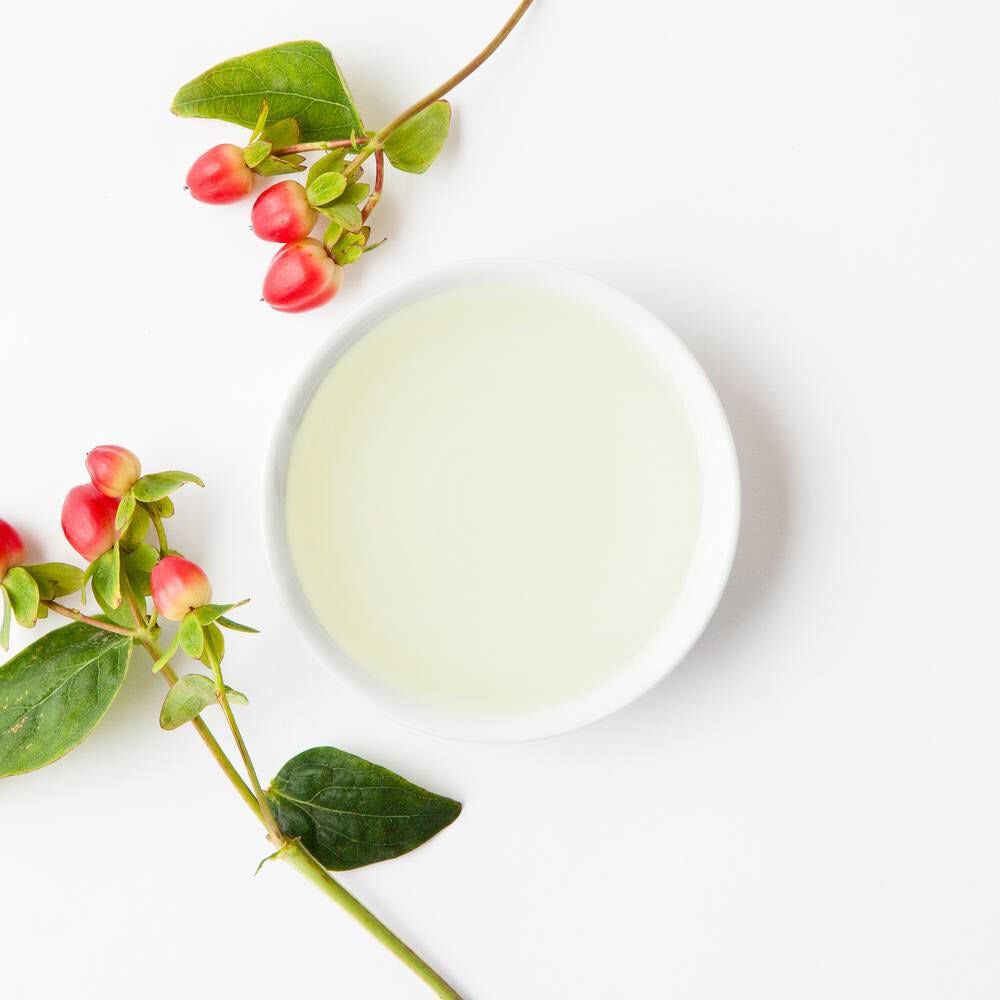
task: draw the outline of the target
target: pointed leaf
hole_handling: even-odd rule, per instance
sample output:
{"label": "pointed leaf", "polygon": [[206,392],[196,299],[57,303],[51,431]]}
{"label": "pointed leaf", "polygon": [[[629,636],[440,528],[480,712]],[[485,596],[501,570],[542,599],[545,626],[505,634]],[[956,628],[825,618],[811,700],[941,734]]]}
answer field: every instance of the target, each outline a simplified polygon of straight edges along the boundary
{"label": "pointed leaf", "polygon": [[303,141],[345,139],[364,128],[345,82],[329,50],[316,41],[295,41],[254,52],[221,63],[183,86],[174,98],[171,110],[181,116],[215,118],[252,128],[257,118],[261,99],[267,100],[273,118],[294,117],[299,121]]}
{"label": "pointed leaf", "polygon": [[272,147],[270,143],[265,140],[258,140],[245,148],[243,157],[246,165],[252,169],[256,167],[270,156]]}
{"label": "pointed leaf", "polygon": [[188,613],[181,622],[178,633],[181,648],[192,658],[197,659],[201,657],[204,647],[204,634],[202,626],[193,613]]}
{"label": "pointed leaf", "polygon": [[305,167],[302,164],[305,158],[297,154],[291,154],[283,157],[270,156],[253,168],[258,175],[265,176],[274,176],[304,171]]}
{"label": "pointed leaf", "polygon": [[38,586],[41,599],[50,600],[79,591],[83,585],[84,572],[76,566],[59,562],[30,565],[22,567],[34,578]]}
{"label": "pointed leaf", "polygon": [[130,608],[121,599],[120,579],[121,567],[120,554],[117,545],[92,563],[91,587],[98,604],[111,621],[124,627],[134,627],[136,623]]}
{"label": "pointed leaf", "polygon": [[324,234],[323,241],[324,245],[328,251],[332,250],[343,233],[343,227],[338,223],[334,222],[330,222]]}
{"label": "pointed leaf", "polygon": [[385,153],[394,167],[403,171],[420,174],[427,170],[442,148],[448,135],[451,117],[450,103],[444,99],[429,106],[392,132],[385,141]]}
{"label": "pointed leaf", "polygon": [[144,505],[137,505],[132,515],[127,528],[120,538],[120,546],[123,552],[129,553],[135,550],[144,542],[151,525],[151,520]]}
{"label": "pointed leaf", "polygon": [[195,609],[192,613],[202,625],[207,625],[214,622],[221,617],[227,612],[233,609],[244,605],[248,603],[250,599],[246,599],[230,604],[207,604]]}
{"label": "pointed leaf", "polygon": [[133,490],[137,499],[144,502],[159,501],[189,482],[204,488],[204,482],[198,477],[189,473],[173,470],[143,476],[133,485]]}
{"label": "pointed leaf", "polygon": [[17,566],[10,569],[2,580],[2,585],[8,596],[16,620],[21,627],[32,628],[38,620],[40,595],[39,587],[33,576],[23,567]]}
{"label": "pointed leaf", "polygon": [[307,188],[307,198],[310,204],[315,207],[328,204],[340,196],[345,190],[348,183],[342,174],[335,172],[330,172],[323,174],[310,183]]}
{"label": "pointed leaf", "polygon": [[290,838],[300,838],[305,847],[329,870],[345,870],[392,858],[413,850],[454,821],[461,811],[461,804],[418,787],[389,770],[332,747],[315,747],[296,756],[281,769],[267,793],[280,829]]}
{"label": "pointed leaf", "polygon": [[216,621],[219,625],[230,630],[240,632],[251,634],[259,634],[259,630],[255,628],[233,621],[221,615]]}
{"label": "pointed leaf", "polygon": [[262,100],[259,114],[249,140],[249,144],[253,144],[260,137],[267,121],[269,110],[267,100]]}
{"label": "pointed leaf", "polygon": [[167,665],[176,653],[180,645],[180,633],[178,630],[165,650],[163,650],[161,656],[152,665],[151,670],[153,674],[157,673],[166,665]]}
{"label": "pointed leaf", "polygon": [[84,623],[74,623],[48,633],[11,659],[0,671],[0,776],[26,772],[52,762],[79,744],[102,718],[124,682],[132,646],[131,638],[100,630]]}
{"label": "pointed leaf", "polygon": [[348,151],[347,146],[327,152],[312,163],[307,176],[307,187],[324,174],[331,172],[339,171]]}
{"label": "pointed leaf", "polygon": [[129,522],[136,507],[136,497],[130,489],[122,498],[119,504],[116,515],[115,524],[116,531],[121,532]]}
{"label": "pointed leaf", "polygon": [[260,137],[270,142],[273,147],[280,148],[297,144],[300,140],[301,136],[298,120],[294,118],[284,118],[271,123],[261,132]]}
{"label": "pointed leaf", "polygon": [[340,224],[346,231],[355,232],[361,229],[363,222],[360,211],[356,205],[334,202],[333,204],[325,205],[318,208],[319,212],[331,221]]}
{"label": "pointed leaf", "polygon": [[[214,681],[203,675],[189,674],[182,677],[172,686],[165,699],[161,710],[159,722],[162,729],[169,730],[175,729],[197,717],[207,707],[217,703]],[[246,705],[250,703],[244,694],[226,686],[228,699],[232,704]]]}
{"label": "pointed leaf", "polygon": [[134,594],[143,598],[150,596],[151,592],[150,581],[150,575],[159,558],[159,553],[153,546],[144,543],[131,552],[122,556],[122,564],[127,578]]}
{"label": "pointed leaf", "polygon": [[199,660],[211,669],[213,662],[217,665],[221,664],[225,655],[225,640],[223,634],[218,626],[213,623],[204,626],[205,645],[202,654]]}
{"label": "pointed leaf", "polygon": [[9,648],[9,642],[11,623],[11,608],[6,590],[0,585],[0,604],[2,604],[2,622],[0,622],[0,647],[5,653]]}

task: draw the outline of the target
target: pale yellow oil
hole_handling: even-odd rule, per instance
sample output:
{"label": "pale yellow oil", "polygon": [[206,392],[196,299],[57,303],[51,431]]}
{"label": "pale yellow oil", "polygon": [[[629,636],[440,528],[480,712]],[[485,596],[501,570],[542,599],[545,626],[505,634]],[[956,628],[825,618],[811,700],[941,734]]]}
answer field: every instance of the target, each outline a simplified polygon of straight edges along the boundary
{"label": "pale yellow oil", "polygon": [[422,703],[442,708],[492,712],[545,708],[583,694],[622,668],[652,636],[679,597],[692,559],[701,509],[701,477],[692,429],[677,393],[643,346],[611,321],[558,294],[485,284],[441,293],[391,314],[350,347],[319,384],[294,439],[287,478],[287,527],[292,557],[303,591],[323,626],[354,662],[380,682]]}

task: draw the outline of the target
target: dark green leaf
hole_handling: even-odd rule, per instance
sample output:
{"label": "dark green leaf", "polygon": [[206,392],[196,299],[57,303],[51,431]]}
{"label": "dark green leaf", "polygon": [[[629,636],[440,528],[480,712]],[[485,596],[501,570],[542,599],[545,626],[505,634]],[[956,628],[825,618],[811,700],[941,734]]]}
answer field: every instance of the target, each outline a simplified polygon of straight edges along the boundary
{"label": "dark green leaf", "polygon": [[0,776],[26,772],[52,762],[79,744],[92,730],[104,715],[123,683],[127,670],[132,643],[132,639],[79,623],[74,623],[44,635],[0,668]]}
{"label": "dark green leaf", "polygon": [[0,604],[2,604],[2,621],[0,621],[0,647],[5,653],[9,648],[9,642],[11,623],[11,609],[8,596],[4,588],[0,585]]}
{"label": "dark green leaf", "polygon": [[[173,730],[194,719],[208,706],[217,703],[214,680],[202,675],[189,674],[182,677],[171,688],[166,697],[161,710],[159,722],[162,729]],[[247,705],[248,701],[245,695],[226,686],[227,698],[232,704]]]}
{"label": "dark green leaf", "polygon": [[215,118],[252,128],[257,118],[261,99],[267,100],[272,116],[276,118],[294,117],[298,120],[303,141],[345,139],[363,131],[363,126],[348,89],[329,50],[316,41],[295,41],[265,49],[225,61],[183,86],[174,98],[171,110],[181,116]]}
{"label": "dark green leaf", "polygon": [[146,502],[161,500],[185,484],[192,483],[204,488],[204,482],[198,477],[189,473],[174,470],[142,476],[133,486],[133,490],[137,499]]}
{"label": "dark green leaf", "polygon": [[307,200],[315,207],[328,204],[336,199],[345,191],[347,184],[345,177],[341,174],[336,172],[329,172],[321,175],[310,183],[307,188]]}
{"label": "dark green leaf", "polygon": [[297,154],[290,154],[283,157],[270,156],[263,161],[254,168],[255,172],[262,176],[274,176],[304,171],[305,167],[301,165],[305,158]]}
{"label": "dark green leaf", "polygon": [[136,507],[136,497],[130,489],[121,499],[117,510],[115,522],[115,530],[121,532],[129,521]]}
{"label": "dark green leaf", "polygon": [[40,597],[45,600],[50,600],[79,591],[83,585],[84,572],[77,567],[69,564],[59,563],[44,563],[22,567],[34,578],[39,589]]}
{"label": "dark green leaf", "polygon": [[332,747],[315,747],[296,756],[281,769],[267,793],[280,828],[290,838],[300,838],[307,849],[329,870],[345,870],[392,858],[413,850],[455,820],[461,809],[459,802],[428,792],[382,767]]}
{"label": "dark green leaf", "polygon": [[347,154],[347,147],[336,149],[328,152],[313,162],[309,169],[307,177],[307,187],[321,175],[339,170]]}
{"label": "dark green leaf", "polygon": [[122,564],[128,580],[134,594],[143,598],[150,596],[151,592],[150,583],[150,575],[152,570],[159,558],[159,553],[153,546],[143,543],[133,551],[122,556]]}
{"label": "dark green leaf", "polygon": [[321,206],[318,211],[331,221],[337,223],[350,232],[357,232],[362,226],[361,212],[356,205],[336,202],[332,204]]}
{"label": "dark green leaf", "polygon": [[254,142],[244,149],[244,161],[248,167],[252,168],[256,167],[262,162],[270,156],[272,147],[270,143],[262,139]]}
{"label": "dark green leaf", "polygon": [[255,628],[233,621],[221,615],[217,620],[219,625],[230,630],[240,632],[252,634],[259,634],[259,630]]}
{"label": "dark green leaf", "polygon": [[188,613],[181,622],[178,633],[181,648],[192,658],[197,659],[201,657],[204,647],[204,634],[202,626],[193,613]]}
{"label": "dark green leaf", "polygon": [[199,658],[202,663],[211,668],[214,660],[215,665],[221,664],[225,655],[225,640],[223,634],[218,626],[213,623],[203,626],[205,642],[202,654]]}
{"label": "dark green leaf", "polygon": [[151,522],[150,517],[145,507],[138,504],[132,515],[127,528],[120,538],[120,547],[126,553],[132,552],[143,543],[149,530]]}
{"label": "dark green leaf", "polygon": [[215,621],[221,617],[227,612],[233,609],[244,605],[248,603],[250,599],[246,599],[230,604],[207,604],[199,607],[192,612],[202,625],[207,625]]}
{"label": "dark green leaf", "polygon": [[259,137],[268,141],[276,148],[281,148],[299,143],[301,136],[298,120],[294,118],[285,118],[273,122],[264,129]]}
{"label": "dark green leaf", "polygon": [[450,125],[451,111],[449,101],[440,100],[426,108],[391,133],[385,141],[385,154],[396,169],[418,174],[425,172],[439,153],[447,137]]}
{"label": "dark green leaf", "polygon": [[2,580],[2,585],[8,596],[16,620],[21,627],[30,628],[34,626],[39,616],[40,589],[34,578],[24,567],[17,566],[10,569]]}

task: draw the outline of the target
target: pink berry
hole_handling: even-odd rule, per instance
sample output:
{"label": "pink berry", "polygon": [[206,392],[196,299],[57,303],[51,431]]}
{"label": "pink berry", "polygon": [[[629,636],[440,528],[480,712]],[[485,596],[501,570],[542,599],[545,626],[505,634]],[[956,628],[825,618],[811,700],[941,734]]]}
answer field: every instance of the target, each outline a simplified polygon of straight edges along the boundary
{"label": "pink berry", "polygon": [[150,583],[152,598],[160,614],[172,621],[181,621],[188,612],[209,602],[212,595],[210,583],[201,568],[191,561],[175,556],[167,556],[159,561],[152,569]]}
{"label": "pink berry", "polygon": [[123,447],[115,445],[102,445],[91,450],[86,456],[86,466],[93,484],[100,492],[109,497],[121,497],[130,489],[141,475],[141,468],[139,460],[135,454]]}
{"label": "pink berry", "polygon": [[273,185],[262,192],[253,205],[251,215],[252,227],[257,236],[265,240],[282,243],[290,243],[307,237],[316,224],[318,213],[308,201],[305,188],[296,181],[287,180]]}
{"label": "pink berry", "polygon": [[223,204],[237,201],[250,193],[254,182],[254,174],[246,164],[240,147],[228,143],[215,146],[197,158],[187,174],[186,183],[193,197],[200,201],[213,204]]}
{"label": "pink berry", "polygon": [[106,496],[89,483],[77,486],[70,490],[63,505],[61,523],[67,541],[86,560],[93,561],[113,546],[116,536],[114,524],[119,502],[118,498]]}
{"label": "pink berry", "polygon": [[280,249],[273,259],[264,280],[263,295],[266,302],[277,310],[288,312],[302,312],[324,304],[334,297],[341,286],[343,278],[343,269],[328,256],[322,243],[316,239],[306,238],[288,244]]}
{"label": "pink berry", "polygon": [[9,569],[21,563],[25,555],[25,546],[19,534],[7,521],[0,519],[0,581],[4,577]]}

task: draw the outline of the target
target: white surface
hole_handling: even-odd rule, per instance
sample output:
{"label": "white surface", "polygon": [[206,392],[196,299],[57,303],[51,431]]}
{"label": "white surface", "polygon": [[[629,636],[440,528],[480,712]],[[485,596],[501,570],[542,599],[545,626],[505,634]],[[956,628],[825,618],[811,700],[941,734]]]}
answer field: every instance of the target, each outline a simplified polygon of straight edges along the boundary
{"label": "white surface", "polygon": [[466,740],[517,741],[564,733],[603,718],[648,691],[685,656],[715,610],[733,564],[739,521],[739,477],[733,439],[718,397],[687,348],[655,315],[604,283],[564,267],[532,261],[486,259],[443,268],[379,297],[354,316],[307,366],[278,421],[273,450],[266,460],[264,518],[271,571],[293,618],[318,656],[388,715],[429,733]]}
{"label": "white surface", "polygon": [[[541,0],[504,51],[455,95],[455,134],[440,162],[424,177],[391,176],[377,226],[391,241],[354,270],[333,308],[301,317],[278,316],[256,301],[269,250],[247,230],[248,206],[208,209],[180,191],[189,161],[237,129],[172,119],[165,110],[176,86],[219,58],[291,37],[320,37],[333,45],[369,122],[378,122],[453,70],[506,17],[509,2],[384,2],[379,6],[172,3],[149,20],[130,5],[16,2],[5,7],[4,303],[2,516],[23,526],[38,554],[66,557],[57,519],[64,489],[82,480],[85,448],[110,438],[139,449],[148,468],[179,465],[203,473],[211,488],[183,496],[176,542],[209,568],[219,595],[252,593],[251,617],[264,635],[230,642],[231,682],[251,695],[245,730],[265,774],[306,745],[329,742],[372,757],[465,801],[461,820],[418,853],[344,878],[476,1000],[648,998],[994,998],[1000,990],[998,579],[998,265],[1000,261],[1000,74],[995,3],[869,0],[829,6],[774,0],[662,5]],[[586,731],[540,744],[460,747],[406,730],[365,709],[307,654],[285,617],[260,555],[259,463],[284,392],[336,323],[375,294],[439,260],[515,253],[553,259],[602,276],[657,312],[689,343],[722,394],[744,466],[744,529],[730,590],[698,649],[662,686],[624,712]],[[3,993],[103,998],[289,994],[417,1000],[428,995],[409,974],[292,872],[273,866],[250,878],[267,846],[192,734],[156,729],[161,684],[138,669],[94,738],[53,768],[1,783]],[[153,363],[141,383],[117,378],[119,362]]]}

